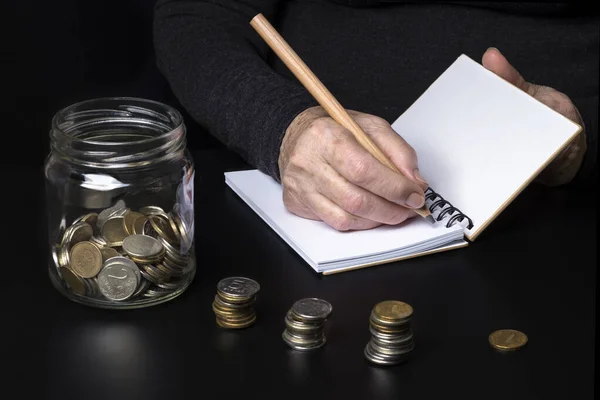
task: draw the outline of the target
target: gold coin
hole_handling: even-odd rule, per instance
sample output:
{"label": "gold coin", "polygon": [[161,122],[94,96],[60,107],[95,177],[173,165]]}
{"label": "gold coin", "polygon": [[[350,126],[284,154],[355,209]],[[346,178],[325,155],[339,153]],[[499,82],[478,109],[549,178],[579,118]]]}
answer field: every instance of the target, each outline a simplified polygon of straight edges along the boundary
{"label": "gold coin", "polygon": [[75,244],[70,251],[70,265],[73,272],[83,278],[91,278],[97,275],[100,271],[102,267],[102,255],[99,249],[92,243],[88,241],[83,241]]}
{"label": "gold coin", "polygon": [[146,206],[139,209],[140,213],[145,215],[148,216],[156,214],[165,214],[164,210],[161,207],[157,206]]}
{"label": "gold coin", "polygon": [[102,258],[103,262],[110,258],[118,256],[120,256],[120,253],[113,248],[109,247],[103,247],[105,248],[100,248],[100,251],[102,255]]}
{"label": "gold coin", "polygon": [[148,219],[145,215],[141,215],[134,220],[132,228],[133,232],[133,234],[144,234],[144,226]]}
{"label": "gold coin", "polygon": [[159,214],[155,214],[150,216],[149,218],[152,228],[161,236],[171,244],[177,244],[178,242],[177,238],[175,234],[172,229],[167,217],[163,215]]}
{"label": "gold coin", "polygon": [[67,228],[64,234],[63,238],[61,242],[61,246],[70,249],[71,246],[79,242],[89,240],[93,234],[93,230],[92,226],[85,222],[80,221],[74,224]]}
{"label": "gold coin", "polygon": [[174,219],[175,217],[175,215],[170,213],[168,215],[167,213],[167,218],[171,227],[171,229],[173,232],[178,242],[179,241],[181,240],[181,234],[179,228]]}
{"label": "gold coin", "polygon": [[171,215],[174,222],[177,228],[177,229],[180,233],[180,240],[186,244],[189,245],[191,241],[186,228],[181,219],[177,213],[172,213]]}
{"label": "gold coin", "polygon": [[389,334],[399,334],[408,331],[408,326],[395,327],[380,325],[382,324],[378,324],[371,319],[370,322],[371,327],[377,331],[382,333]]}
{"label": "gold coin", "polygon": [[125,232],[129,235],[133,235],[134,233],[134,223],[137,218],[142,217],[146,218],[145,217],[144,215],[137,212],[132,211],[128,211],[124,216],[123,221],[123,225]]}
{"label": "gold coin", "polygon": [[409,304],[399,301],[390,300],[381,302],[375,305],[374,310],[375,314],[381,319],[390,321],[407,319],[412,316],[413,310]]}
{"label": "gold coin", "polygon": [[518,349],[524,346],[528,341],[528,337],[523,333],[519,331],[510,329],[505,329],[492,332],[489,337],[489,342],[492,347],[498,350],[505,351],[513,351]]}
{"label": "gold coin", "polygon": [[95,231],[95,229],[97,225],[98,218],[98,214],[96,213],[90,213],[81,217],[80,221],[83,222],[85,222],[89,224]]}
{"label": "gold coin", "polygon": [[223,328],[236,329],[242,329],[251,326],[256,320],[256,315],[246,322],[242,323],[230,323],[221,319],[221,318],[217,317],[216,320],[217,325],[218,325]]}
{"label": "gold coin", "polygon": [[124,217],[112,217],[106,221],[102,227],[102,235],[105,239],[110,247],[121,246],[123,241],[128,235],[124,228],[123,223]]}
{"label": "gold coin", "polygon": [[68,268],[64,267],[60,267],[60,273],[62,277],[72,291],[77,294],[81,295],[85,295],[86,291],[85,281],[80,277],[76,275]]}

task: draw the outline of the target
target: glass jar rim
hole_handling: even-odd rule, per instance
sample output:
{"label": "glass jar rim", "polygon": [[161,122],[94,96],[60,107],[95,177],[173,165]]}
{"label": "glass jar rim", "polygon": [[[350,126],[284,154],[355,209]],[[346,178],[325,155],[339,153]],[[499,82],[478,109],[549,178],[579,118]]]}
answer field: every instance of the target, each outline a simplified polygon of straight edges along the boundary
{"label": "glass jar rim", "polygon": [[163,108],[174,120],[174,126],[170,129],[156,136],[133,141],[128,141],[127,145],[141,145],[169,137],[175,131],[181,128],[184,124],[183,117],[179,111],[170,105],[157,101],[145,98],[126,96],[118,96],[114,97],[102,97],[83,100],[69,105],[61,109],[54,114],[51,123],[51,131],[58,131],[63,135],[68,136],[70,140],[83,142],[91,144],[114,145],[124,144],[121,142],[97,142],[85,138],[81,138],[73,135],[61,128],[59,123],[61,118],[64,120],[65,116],[77,109],[91,104],[103,102],[135,102],[148,104]]}

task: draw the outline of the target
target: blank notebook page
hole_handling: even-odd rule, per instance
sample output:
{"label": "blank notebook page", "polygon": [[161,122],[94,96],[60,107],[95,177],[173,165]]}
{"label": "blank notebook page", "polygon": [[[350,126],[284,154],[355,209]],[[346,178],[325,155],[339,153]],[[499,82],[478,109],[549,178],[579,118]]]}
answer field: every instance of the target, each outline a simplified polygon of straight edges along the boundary
{"label": "blank notebook page", "polygon": [[469,239],[474,239],[521,190],[573,139],[580,130],[580,126],[554,111],[496,75],[465,55],[461,55],[425,92],[415,103],[392,124],[393,129],[415,149],[418,156],[420,170],[432,189],[473,220],[474,227],[464,232]]}
{"label": "blank notebook page", "polygon": [[226,182],[249,206],[317,271],[342,268],[367,262],[386,260],[393,257],[398,250],[407,249],[402,255],[411,255],[448,245],[463,239],[463,231],[459,224],[447,229],[444,224],[433,225],[420,217],[416,217],[399,226],[383,226],[369,230],[346,232],[338,232],[323,222],[301,218],[289,212],[284,206],[281,185],[268,176],[257,170],[225,172]]}

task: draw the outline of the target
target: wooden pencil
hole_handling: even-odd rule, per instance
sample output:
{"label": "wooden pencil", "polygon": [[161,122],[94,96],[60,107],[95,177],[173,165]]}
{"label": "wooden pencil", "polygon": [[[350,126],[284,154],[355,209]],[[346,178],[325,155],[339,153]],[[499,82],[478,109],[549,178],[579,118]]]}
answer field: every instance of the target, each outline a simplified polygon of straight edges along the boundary
{"label": "wooden pencil", "polygon": [[[263,15],[259,13],[251,20],[250,24],[267,44],[290,70],[302,84],[325,110],[331,118],[350,131],[358,142],[372,155],[380,162],[399,174],[402,174],[397,168],[385,155],[381,150],[362,129],[344,108],[308,67]],[[435,222],[425,203],[422,208],[413,210],[431,222]]]}

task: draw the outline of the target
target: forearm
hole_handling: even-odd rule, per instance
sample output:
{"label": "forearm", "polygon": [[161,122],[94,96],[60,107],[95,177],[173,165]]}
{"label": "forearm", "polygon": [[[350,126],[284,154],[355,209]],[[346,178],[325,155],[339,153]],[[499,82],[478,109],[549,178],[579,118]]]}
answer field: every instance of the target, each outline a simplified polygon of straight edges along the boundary
{"label": "forearm", "polygon": [[242,156],[247,162],[279,180],[277,161],[281,141],[287,127],[296,115],[316,103],[309,93],[297,83],[274,72],[264,61],[268,48],[249,25],[251,18],[259,12],[269,17],[280,2],[263,0],[251,2],[230,1],[225,5],[209,1],[159,1],[156,7],[154,28],[156,54],[159,68],[169,82],[173,91],[190,115],[227,146]]}

